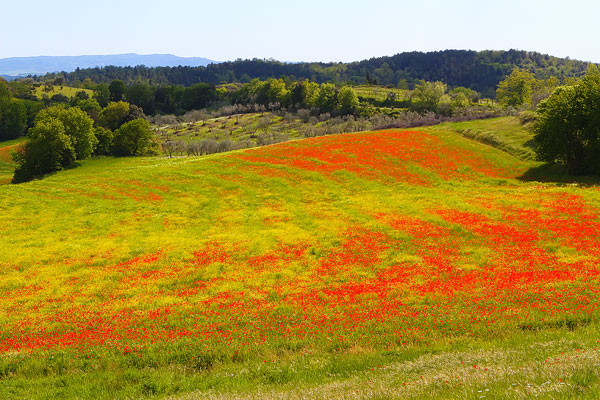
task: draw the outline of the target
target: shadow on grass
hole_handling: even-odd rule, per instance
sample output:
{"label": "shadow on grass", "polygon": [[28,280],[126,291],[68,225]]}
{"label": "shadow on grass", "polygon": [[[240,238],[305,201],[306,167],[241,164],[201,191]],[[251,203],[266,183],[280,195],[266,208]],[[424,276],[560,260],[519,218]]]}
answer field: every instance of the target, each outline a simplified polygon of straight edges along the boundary
{"label": "shadow on grass", "polygon": [[584,186],[595,186],[600,185],[600,176],[592,175],[569,175],[567,172],[567,168],[563,165],[546,163],[529,169],[522,175],[518,179],[522,181],[533,181],[553,183],[576,184]]}
{"label": "shadow on grass", "polygon": [[30,177],[30,178],[20,181],[15,182],[11,180],[9,183],[14,184],[21,184],[30,182],[35,181],[43,180],[44,179],[55,175],[62,171],[65,171],[74,169],[79,167],[82,165],[81,161],[76,161],[72,164],[67,166],[63,166],[61,170],[52,171],[41,175],[35,175]]}

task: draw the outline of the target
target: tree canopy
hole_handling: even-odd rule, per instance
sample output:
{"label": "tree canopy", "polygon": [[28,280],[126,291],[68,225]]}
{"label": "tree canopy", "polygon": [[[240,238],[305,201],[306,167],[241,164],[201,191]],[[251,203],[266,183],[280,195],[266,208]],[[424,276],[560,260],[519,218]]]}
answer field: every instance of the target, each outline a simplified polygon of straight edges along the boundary
{"label": "tree canopy", "polygon": [[81,160],[89,157],[97,144],[93,129],[93,120],[83,111],[76,107],[66,109],[60,106],[54,106],[41,111],[36,117],[34,125],[28,132],[29,139],[25,144],[22,150],[14,155],[14,159],[17,165],[13,179],[13,183],[21,183],[70,166],[77,160]]}
{"label": "tree canopy", "polygon": [[533,87],[535,80],[533,73],[516,68],[511,73],[508,77],[499,83],[497,91],[496,97],[501,104],[517,108],[531,103]]}
{"label": "tree canopy", "polygon": [[114,132],[113,147],[115,155],[130,156],[143,155],[152,145],[152,141],[153,135],[150,124],[145,119],[138,119],[126,123]]}
{"label": "tree canopy", "polygon": [[2,79],[0,82],[0,141],[13,139],[23,135],[27,127],[28,114],[27,109],[24,103],[18,99],[14,99],[7,83]]}
{"label": "tree canopy", "polygon": [[430,111],[437,112],[439,104],[447,89],[447,86],[441,82],[427,82],[423,81],[416,85],[412,95],[412,99],[414,108],[420,111]]}
{"label": "tree canopy", "polygon": [[[445,82],[449,87],[461,86],[478,91],[485,97],[493,97],[498,83],[516,68],[532,72],[539,79],[546,79],[550,76],[556,76],[561,80],[566,77],[581,77],[585,72],[589,63],[579,61],[554,57],[534,52],[514,50],[504,51],[486,51],[447,50],[427,53],[417,52],[409,52],[350,63],[287,63],[275,61],[255,59],[211,64],[205,67],[164,67],[150,68],[142,66],[130,67],[121,67],[109,66],[101,68],[81,69],[64,75],[69,83],[76,81],[81,82],[88,78],[97,83],[110,83],[114,80],[122,80],[128,85],[142,81],[154,85],[178,85],[189,86],[201,82],[212,84],[220,84],[226,82],[246,83],[255,78],[265,80],[287,76],[292,77],[296,80],[308,79],[320,83],[338,83],[348,82],[360,84],[375,83],[382,85],[417,84],[420,80]],[[49,74],[41,79],[45,80],[59,74]]]}
{"label": "tree canopy", "polygon": [[569,173],[574,174],[591,173],[600,174],[600,70],[594,66],[590,66],[587,74],[584,78],[572,85],[557,87],[549,98],[541,102],[537,110],[538,118],[534,128],[538,159],[545,161],[561,163],[567,166]]}

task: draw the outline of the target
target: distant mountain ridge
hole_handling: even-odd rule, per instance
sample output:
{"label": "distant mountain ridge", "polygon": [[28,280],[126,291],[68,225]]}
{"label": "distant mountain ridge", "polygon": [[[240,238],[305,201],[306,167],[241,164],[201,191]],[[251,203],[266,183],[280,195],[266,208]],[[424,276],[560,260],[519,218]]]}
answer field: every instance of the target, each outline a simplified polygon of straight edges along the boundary
{"label": "distant mountain ridge", "polygon": [[78,68],[82,69],[109,66],[117,66],[122,67],[144,65],[148,67],[167,67],[186,66],[195,67],[204,66],[216,62],[207,58],[195,57],[181,57],[169,54],[157,54],[141,55],[133,53],[126,54],[102,55],[58,56],[15,57],[0,59],[0,75],[10,77],[28,75],[38,75],[55,72],[70,72],[74,71]]}

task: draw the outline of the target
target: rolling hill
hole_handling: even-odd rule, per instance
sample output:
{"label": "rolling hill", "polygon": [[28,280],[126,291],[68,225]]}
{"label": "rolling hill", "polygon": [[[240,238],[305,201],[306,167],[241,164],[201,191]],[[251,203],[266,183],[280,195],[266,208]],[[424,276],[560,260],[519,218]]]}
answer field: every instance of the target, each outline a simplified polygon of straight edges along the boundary
{"label": "rolling hill", "polygon": [[[1,228],[0,249],[0,397],[13,398],[261,398],[448,398],[459,394],[466,398],[562,398],[592,396],[600,390],[599,366],[600,200],[597,187],[533,182],[521,178],[540,164],[473,141],[456,132],[468,129],[502,134],[501,120],[490,125],[449,125],[401,131],[393,130],[326,136],[211,156],[182,158],[101,158],[87,161],[80,167],[26,184],[0,186]],[[510,138],[513,147],[521,146],[525,138],[513,132]]]}
{"label": "rolling hill", "polygon": [[59,56],[15,57],[0,59],[0,74],[10,76],[40,75],[53,72],[71,72],[80,69],[109,66],[117,66],[122,67],[144,65],[148,67],[157,67],[162,66],[166,67],[187,66],[193,67],[204,66],[216,62],[205,58],[193,57],[180,57],[168,54],[160,54],[142,55],[131,53],[129,54],[104,55]]}

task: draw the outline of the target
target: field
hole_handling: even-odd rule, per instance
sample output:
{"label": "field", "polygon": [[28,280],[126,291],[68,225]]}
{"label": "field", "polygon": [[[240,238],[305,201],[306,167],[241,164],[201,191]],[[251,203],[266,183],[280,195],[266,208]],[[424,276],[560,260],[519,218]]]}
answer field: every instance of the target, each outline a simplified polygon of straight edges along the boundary
{"label": "field", "polygon": [[34,88],[34,93],[38,99],[42,99],[44,94],[48,95],[50,98],[57,94],[61,94],[65,96],[70,99],[73,98],[78,91],[83,91],[87,93],[90,98],[92,97],[94,93],[93,90],[63,86],[51,86],[49,91],[44,90],[47,88],[44,86],[39,86]]}
{"label": "field", "polygon": [[14,170],[14,164],[12,160],[11,152],[16,151],[21,145],[23,141],[22,139],[18,139],[12,141],[4,142],[0,142],[0,185],[6,184],[10,182],[12,178]]}
{"label": "field", "polygon": [[78,167],[29,184],[0,186],[1,234],[0,249],[0,398],[232,398],[324,398],[597,398],[600,391],[600,307],[600,198],[597,186],[530,181],[531,170],[539,170],[540,164],[464,137],[464,130],[492,133],[516,148],[527,145],[527,137],[508,119],[415,129],[381,131],[327,136],[205,157],[93,159]]}
{"label": "field", "polygon": [[464,136],[490,145],[498,148],[518,158],[525,160],[535,160],[534,146],[532,133],[519,122],[517,117],[503,117],[484,120],[477,120],[460,123],[441,124],[440,128],[445,130],[447,126],[454,131],[460,133]]}

